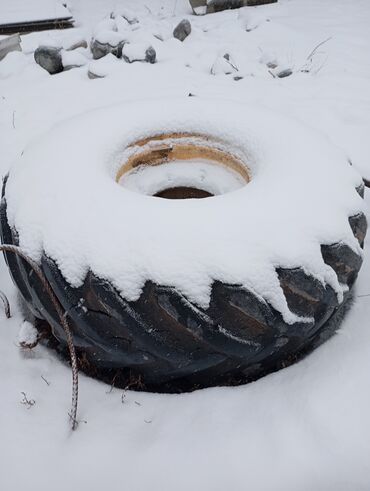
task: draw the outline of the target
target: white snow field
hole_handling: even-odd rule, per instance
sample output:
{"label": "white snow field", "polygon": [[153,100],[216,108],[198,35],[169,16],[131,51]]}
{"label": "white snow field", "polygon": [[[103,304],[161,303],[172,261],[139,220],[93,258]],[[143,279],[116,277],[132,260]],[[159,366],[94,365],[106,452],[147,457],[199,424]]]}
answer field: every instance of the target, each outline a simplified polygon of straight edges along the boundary
{"label": "white snow field", "polygon": [[[21,349],[18,344],[35,339],[31,328],[23,319],[4,261],[1,265],[0,286],[10,300],[13,316],[8,321],[0,311],[0,491],[90,490],[131,491],[260,491],[368,491],[370,487],[370,246],[365,242],[364,262],[355,291],[355,303],[336,335],[301,362],[246,386],[208,389],[180,395],[150,394],[119,390],[80,375],[79,428],[71,433],[68,419],[71,391],[71,369],[46,348]],[[192,16],[187,0],[76,0],[67,4],[78,25],[75,29],[22,35],[22,52],[9,53],[0,63],[0,125],[1,171],[4,176],[15,161],[29,145],[64,120],[90,121],[60,141],[60,154],[68,157],[81,133],[81,142],[107,137],[106,126],[99,131],[100,118],[93,121],[84,114],[92,110],[139,100],[138,107],[150,99],[186,98],[190,93],[198,97],[255,105],[306,126],[308,134],[318,132],[318,138],[338,147],[337,154],[350,159],[357,172],[370,180],[370,1],[364,0],[280,0],[277,4],[218,13],[202,17]],[[152,45],[157,53],[157,64],[127,63],[110,56],[94,61],[86,48],[78,48],[78,57],[87,60],[82,66],[52,76],[33,62],[33,50],[42,43],[66,48],[81,38],[112,36],[112,22],[104,20],[113,11],[140,22],[115,26],[116,32],[125,32],[134,48]],[[300,139],[287,133],[291,125],[276,124],[275,140],[290,141],[295,153],[306,159],[312,149],[297,148]],[[192,33],[183,43],[172,37],[172,30],[184,16],[192,22]],[[316,210],[317,191],[311,190],[312,210],[318,221],[317,231],[324,232],[327,209]],[[118,126],[129,127],[128,111],[113,119]],[[47,191],[49,179],[55,183],[55,175],[40,176]],[[103,78],[89,79],[88,71],[98,72]],[[54,157],[59,166],[64,165],[56,148]],[[293,74],[282,79],[278,76],[289,68]],[[331,178],[344,179],[341,168]],[[370,204],[370,193],[367,188],[364,202]],[[341,214],[354,204],[345,202]]]}

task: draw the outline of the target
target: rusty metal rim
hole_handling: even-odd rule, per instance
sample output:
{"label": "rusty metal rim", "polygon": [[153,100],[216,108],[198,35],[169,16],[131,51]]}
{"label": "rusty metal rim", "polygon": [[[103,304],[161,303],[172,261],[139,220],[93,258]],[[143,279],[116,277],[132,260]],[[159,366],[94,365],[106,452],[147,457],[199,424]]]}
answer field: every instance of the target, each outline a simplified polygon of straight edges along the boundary
{"label": "rusty metal rim", "polygon": [[247,184],[251,179],[251,173],[248,167],[240,158],[233,154],[215,146],[216,140],[212,139],[208,136],[194,133],[164,133],[162,134],[139,140],[130,145],[128,148],[137,150],[121,165],[116,175],[116,182],[119,182],[123,176],[139,166],[148,165],[154,166],[173,161],[188,161],[196,159],[206,160],[211,162],[228,168],[239,174]]}

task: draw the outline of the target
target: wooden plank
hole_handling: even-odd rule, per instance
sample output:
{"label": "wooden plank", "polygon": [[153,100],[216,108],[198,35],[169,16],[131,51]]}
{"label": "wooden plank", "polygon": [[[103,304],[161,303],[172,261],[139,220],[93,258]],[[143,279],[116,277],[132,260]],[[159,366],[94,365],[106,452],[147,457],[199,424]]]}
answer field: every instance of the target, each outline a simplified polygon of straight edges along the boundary
{"label": "wooden plank", "polygon": [[43,21],[27,22],[7,24],[0,24],[0,34],[12,34],[21,32],[23,33],[55,29],[61,29],[72,28],[74,25],[74,21],[72,17],[62,19],[55,19]]}

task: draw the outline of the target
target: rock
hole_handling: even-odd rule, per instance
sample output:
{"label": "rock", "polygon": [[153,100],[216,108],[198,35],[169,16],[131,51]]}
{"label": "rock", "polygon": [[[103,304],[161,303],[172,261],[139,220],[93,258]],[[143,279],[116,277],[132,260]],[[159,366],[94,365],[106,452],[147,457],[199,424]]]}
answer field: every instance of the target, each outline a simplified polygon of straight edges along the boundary
{"label": "rock", "polygon": [[276,73],[276,76],[279,78],[285,78],[291,75],[292,75],[293,71],[289,68],[287,69],[281,70],[280,72]]}
{"label": "rock", "polygon": [[2,60],[9,52],[16,51],[22,51],[20,43],[21,43],[21,39],[18,33],[14,35],[10,36],[0,41],[0,60]]}
{"label": "rock", "polygon": [[145,62],[153,64],[156,62],[156,52],[154,48],[145,43],[127,43],[124,47],[122,54],[123,59],[128,63],[141,62]]}
{"label": "rock", "polygon": [[197,15],[202,15],[206,14],[207,6],[207,0],[189,0],[190,4],[194,14]]}
{"label": "rock", "polygon": [[59,73],[63,71],[63,66],[62,59],[61,48],[52,47],[46,46],[39,46],[34,53],[34,58],[37,64],[46,70],[51,74]]}
{"label": "rock", "polygon": [[90,48],[94,59],[96,60],[102,58],[108,54],[112,54],[118,58],[122,58],[122,50],[125,42],[121,40],[115,45],[113,45],[108,42],[102,42],[95,38],[90,42]]}
{"label": "rock", "polygon": [[207,13],[211,13],[218,12],[223,10],[240,8],[247,4],[242,0],[212,0],[209,2],[207,2]]}
{"label": "rock", "polygon": [[82,39],[74,43],[65,50],[70,51],[77,49],[78,48],[88,48],[88,44],[86,40],[84,39]]}
{"label": "rock", "polygon": [[279,62],[275,54],[267,51],[262,51],[261,54],[259,61],[262,64],[266,65],[270,70],[274,70],[278,67],[279,63]]}
{"label": "rock", "polygon": [[151,64],[157,63],[156,62],[156,53],[155,49],[151,46],[146,50],[145,55],[145,61]]}
{"label": "rock", "polygon": [[105,75],[100,75],[95,73],[89,69],[87,74],[89,79],[93,80],[94,79],[105,78]]}
{"label": "rock", "polygon": [[191,31],[191,24],[187,19],[183,19],[175,28],[173,32],[173,36],[178,39],[182,42],[190,35]]}
{"label": "rock", "polygon": [[[365,190],[365,184],[363,183],[361,184],[357,187],[356,188],[356,192],[361,196],[359,197],[364,198]],[[351,163],[350,165],[352,165]]]}
{"label": "rock", "polygon": [[272,70],[277,68],[278,66],[278,64],[277,63],[273,61],[270,61],[266,63],[266,65],[269,69],[273,69]]}
{"label": "rock", "polygon": [[244,5],[247,6],[255,6],[262,5],[266,4],[277,3],[278,0],[244,0]]}
{"label": "rock", "polygon": [[103,78],[113,73],[117,70],[119,70],[122,62],[115,56],[111,53],[97,60],[91,61],[88,66],[88,79],[94,79]]}
{"label": "rock", "polygon": [[349,223],[351,228],[354,235],[357,239],[361,247],[363,248],[364,242],[366,236],[367,230],[367,225],[368,227],[367,220],[365,214],[361,212],[361,213],[357,214],[353,216],[349,217]]}
{"label": "rock", "polygon": [[114,15],[116,20],[118,16],[121,16],[128,24],[133,25],[139,23],[139,21],[136,15],[135,11],[132,10],[128,8],[124,8],[124,9],[121,8],[118,15]]}

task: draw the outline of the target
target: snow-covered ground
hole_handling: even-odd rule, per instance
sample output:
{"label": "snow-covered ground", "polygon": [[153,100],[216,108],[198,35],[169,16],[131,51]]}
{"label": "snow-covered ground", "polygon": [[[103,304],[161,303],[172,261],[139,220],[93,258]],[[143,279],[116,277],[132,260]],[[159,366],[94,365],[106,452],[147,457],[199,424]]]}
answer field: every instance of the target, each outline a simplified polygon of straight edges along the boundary
{"label": "snow-covered ground", "polygon": [[[244,387],[209,389],[181,395],[160,395],[119,391],[81,375],[79,417],[82,421],[76,433],[69,432],[70,369],[42,346],[23,352],[18,346],[18,333],[23,321],[5,266],[2,262],[0,285],[11,301],[13,318],[9,320],[0,312],[0,489],[5,491],[61,489],[92,490],[189,490],[213,491],[278,490],[370,490],[370,333],[368,329],[370,314],[370,247],[365,245],[365,259],[355,293],[355,304],[337,335],[302,362]],[[22,37],[24,53],[10,53],[0,64],[0,128],[1,170],[3,175],[28,143],[59,122],[92,109],[129,100],[188,95],[209,96],[256,103],[318,129],[345,152],[362,175],[370,179],[370,91],[369,36],[370,4],[367,0],[281,0],[276,4],[194,18],[186,0],[111,0],[74,0],[70,7],[79,27],[68,31],[36,33]],[[89,39],[97,24],[110,12],[133,7],[140,8],[140,29],[132,34],[132,42],[153,44],[159,61],[154,65],[138,63],[130,64],[111,58],[98,61],[86,60],[86,65],[52,76],[34,63],[32,53],[39,44],[67,45],[81,35]],[[183,44],[170,36],[174,26],[185,16],[191,20],[193,31]],[[100,70],[106,77],[92,80],[87,77],[88,69]],[[225,76],[230,67],[222,56],[228,52],[235,72]],[[278,72],[289,68],[293,75],[279,79]]]}

